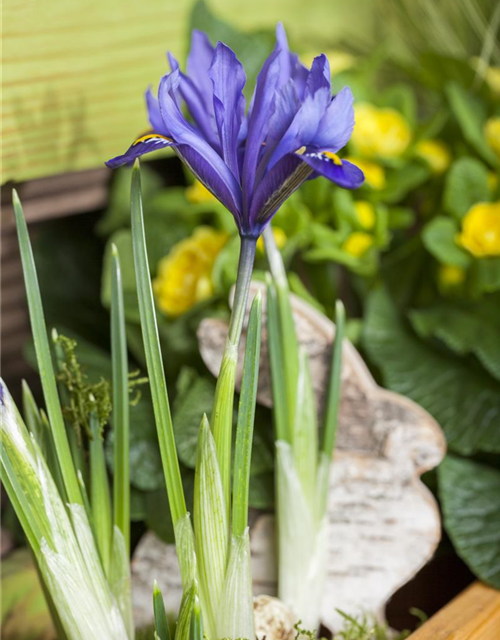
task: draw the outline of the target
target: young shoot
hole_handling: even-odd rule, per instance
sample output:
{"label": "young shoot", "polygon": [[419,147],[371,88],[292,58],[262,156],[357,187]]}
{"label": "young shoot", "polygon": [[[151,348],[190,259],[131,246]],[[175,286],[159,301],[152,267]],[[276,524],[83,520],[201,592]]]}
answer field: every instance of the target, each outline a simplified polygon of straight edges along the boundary
{"label": "young shoot", "polygon": [[336,307],[336,333],[333,348],[324,419],[320,431],[307,353],[298,343],[290,301],[290,293],[282,259],[269,226],[264,233],[267,254],[271,272],[267,279],[267,323],[274,412],[276,448],[276,492],[278,535],[278,595],[294,612],[307,628],[316,628],[319,624],[323,589],[326,576],[327,532],[327,496],[330,470],[337,430],[340,389],[341,352],[344,332],[344,308],[339,300]]}

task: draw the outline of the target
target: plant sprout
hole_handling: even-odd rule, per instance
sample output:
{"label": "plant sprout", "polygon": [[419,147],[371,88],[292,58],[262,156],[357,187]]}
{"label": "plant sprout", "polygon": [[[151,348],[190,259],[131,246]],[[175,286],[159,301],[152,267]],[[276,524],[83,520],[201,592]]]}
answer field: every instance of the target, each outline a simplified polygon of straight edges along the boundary
{"label": "plant sprout", "polygon": [[327,498],[330,469],[337,431],[340,390],[341,353],[344,330],[344,308],[339,300],[336,306],[336,331],[325,411],[320,440],[318,432],[318,418],[307,353],[298,343],[290,301],[288,283],[282,259],[270,227],[263,233],[271,272],[267,281],[267,324],[273,398],[276,447],[276,492],[278,535],[278,595],[294,612],[307,629],[318,627],[327,563]]}
{"label": "plant sprout", "polygon": [[0,466],[1,478],[30,544],[59,637],[64,640],[87,640],[91,638],[134,639],[131,598],[129,551],[128,414],[118,411],[117,398],[124,398],[128,402],[127,362],[124,337],[123,307],[119,258],[116,252],[113,257],[112,335],[115,382],[114,424],[117,435],[115,454],[123,461],[114,478],[115,512],[111,515],[110,490],[106,471],[97,402],[92,394],[80,398],[82,406],[88,410],[85,418],[88,423],[90,447],[89,493],[85,482],[82,461],[70,444],[58,392],[33,255],[20,200],[14,191],[13,200],[32,330],[47,414],[37,407],[29,387],[23,383],[23,419],[4,383],[0,382],[2,410],[0,428]]}

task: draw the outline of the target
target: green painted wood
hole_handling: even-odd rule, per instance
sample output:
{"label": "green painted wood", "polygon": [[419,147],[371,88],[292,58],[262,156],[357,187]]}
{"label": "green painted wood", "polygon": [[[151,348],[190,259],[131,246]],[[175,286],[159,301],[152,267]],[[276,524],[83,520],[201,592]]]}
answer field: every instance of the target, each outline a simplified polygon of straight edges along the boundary
{"label": "green painted wood", "polygon": [[[182,59],[186,52],[190,16],[194,0],[3,0],[2,152],[2,184],[9,180],[21,181],[101,166],[106,159],[124,151],[134,135],[139,134],[148,127],[142,94],[149,83],[155,85],[166,69],[165,52],[168,48]],[[333,34],[339,34],[338,11],[345,12],[345,3],[337,0],[209,0],[210,8],[222,18],[242,28],[271,28],[279,19],[285,22],[295,41],[302,39],[307,32],[309,42],[329,42]]]}

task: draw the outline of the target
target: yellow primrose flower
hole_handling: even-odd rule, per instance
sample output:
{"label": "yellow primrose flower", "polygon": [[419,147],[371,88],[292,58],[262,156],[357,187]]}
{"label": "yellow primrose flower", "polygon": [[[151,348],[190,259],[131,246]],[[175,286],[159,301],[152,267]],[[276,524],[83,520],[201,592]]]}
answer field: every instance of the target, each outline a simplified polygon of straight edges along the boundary
{"label": "yellow primrose flower", "polygon": [[342,248],[345,252],[357,258],[363,256],[373,244],[373,237],[367,233],[363,232],[354,232],[344,241]]}
{"label": "yellow primrose flower", "polygon": [[194,204],[198,204],[212,201],[216,202],[217,200],[209,190],[199,181],[195,179],[195,182],[191,185],[186,188],[185,193],[186,197],[188,201]]}
{"label": "yellow primrose flower", "polygon": [[366,158],[378,157],[383,158],[395,158],[401,156],[407,149],[411,140],[411,131],[407,122],[401,114],[395,110],[390,108],[380,109],[368,103],[360,103],[355,108],[355,125],[351,139],[357,151]]}
{"label": "yellow primrose flower", "polygon": [[440,174],[446,171],[450,165],[451,161],[451,154],[446,144],[439,140],[426,139],[419,141],[416,145],[415,150],[416,154],[428,164],[434,173]]}
{"label": "yellow primrose flower", "polygon": [[363,171],[365,178],[365,183],[373,189],[376,190],[382,190],[386,185],[386,176],[384,167],[372,161],[350,156],[345,158],[347,161],[351,162],[357,166]]}
{"label": "yellow primrose flower", "polygon": [[365,201],[359,200],[361,201],[355,201],[354,204],[356,215],[360,223],[364,228],[368,230],[373,229],[376,219],[376,212],[374,207],[372,203]]}
{"label": "yellow primrose flower", "polygon": [[484,133],[487,143],[491,148],[500,160],[500,117],[496,116],[498,117],[493,117],[487,120],[484,129]]}
{"label": "yellow primrose flower", "polygon": [[166,314],[172,316],[179,316],[197,303],[210,297],[214,290],[211,276],[214,263],[218,255],[228,240],[228,234],[217,231],[209,227],[198,227],[191,236],[177,243],[163,259],[158,263],[157,276],[153,282],[153,289],[160,309]]}
{"label": "yellow primrose flower", "polygon": [[500,256],[500,201],[495,203],[479,203],[473,206],[466,214],[462,222],[462,231],[457,237],[457,241],[472,254],[478,258],[490,256]]}
{"label": "yellow primrose flower", "polygon": [[462,268],[457,266],[444,264],[439,266],[438,279],[440,285],[443,289],[447,289],[455,287],[461,284],[465,281],[466,271]]}
{"label": "yellow primrose flower", "polygon": [[[280,228],[273,225],[272,227],[273,233],[274,238],[278,249],[282,249],[285,245],[287,241],[287,237],[284,231]],[[260,253],[264,253],[265,249],[265,245],[264,240],[262,234],[258,240],[256,245],[257,249]]]}

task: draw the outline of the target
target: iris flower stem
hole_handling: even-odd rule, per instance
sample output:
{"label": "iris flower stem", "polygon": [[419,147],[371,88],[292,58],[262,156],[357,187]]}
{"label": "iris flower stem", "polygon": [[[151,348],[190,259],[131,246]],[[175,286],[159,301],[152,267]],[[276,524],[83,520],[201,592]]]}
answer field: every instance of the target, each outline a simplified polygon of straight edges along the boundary
{"label": "iris flower stem", "polygon": [[228,517],[230,513],[231,487],[231,459],[232,421],[236,370],[238,355],[238,348],[241,336],[248,297],[256,249],[256,238],[242,237],[237,277],[233,304],[228,333],[216,387],[211,421],[211,425],[214,437]]}

